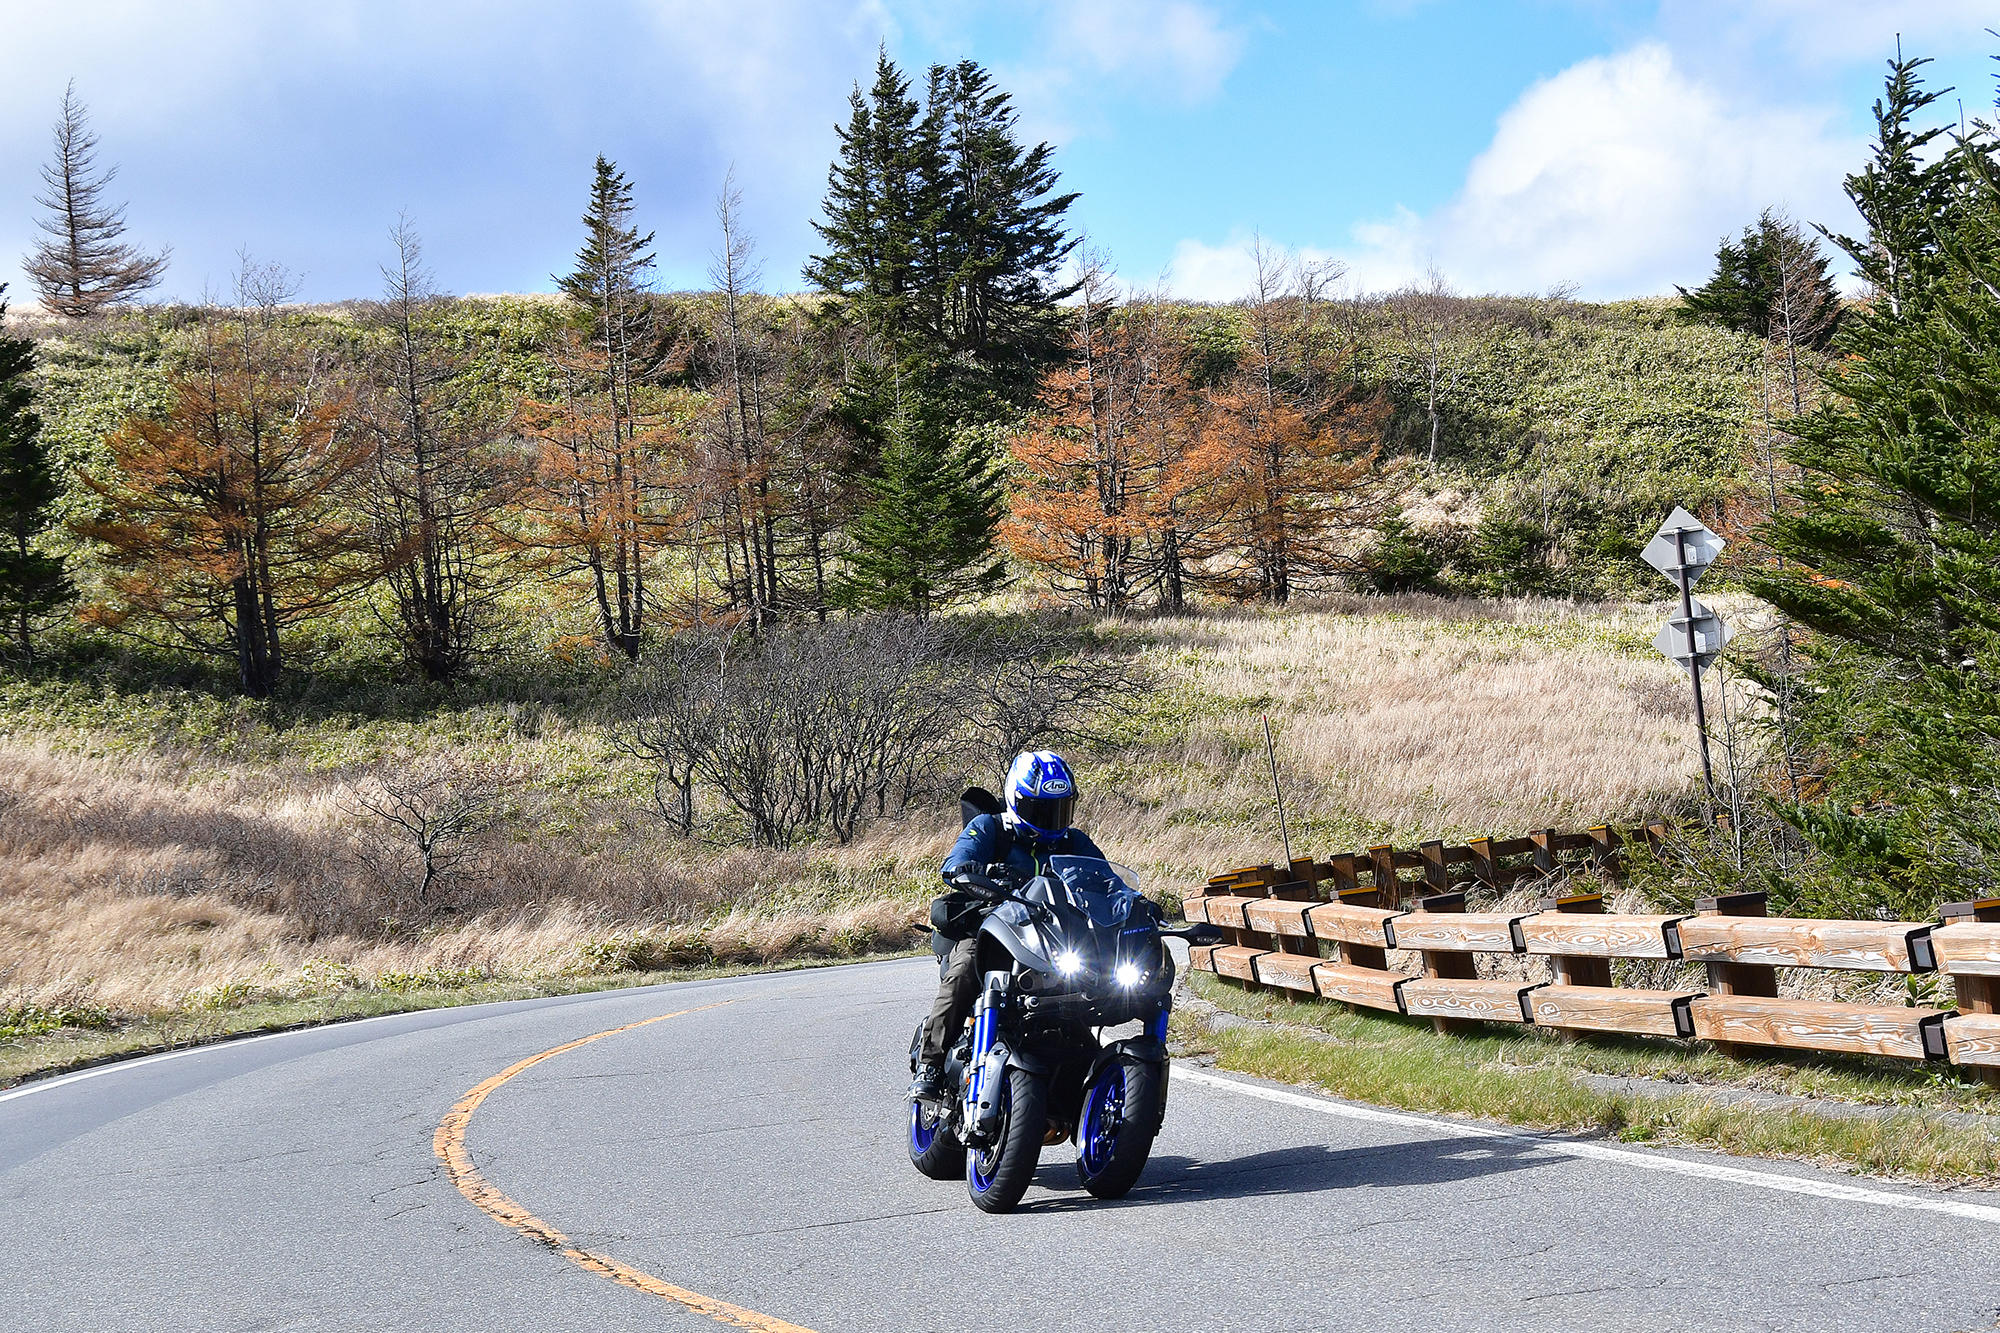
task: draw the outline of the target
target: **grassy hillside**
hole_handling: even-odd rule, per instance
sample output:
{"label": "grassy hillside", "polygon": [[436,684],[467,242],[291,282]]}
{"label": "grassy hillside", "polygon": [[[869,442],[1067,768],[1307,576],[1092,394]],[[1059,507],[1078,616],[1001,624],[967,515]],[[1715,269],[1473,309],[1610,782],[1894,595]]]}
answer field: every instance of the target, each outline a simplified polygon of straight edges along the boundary
{"label": "grassy hillside", "polygon": [[[1675,503],[1712,517],[1740,484],[1765,380],[1759,343],[1726,330],[1682,323],[1671,300],[1592,304],[1471,298],[1453,303],[1443,345],[1450,380],[1439,396],[1439,457],[1432,467],[1422,345],[1391,308],[1379,303],[1324,303],[1325,338],[1351,350],[1350,373],[1360,394],[1380,396],[1388,410],[1380,435],[1386,456],[1420,463],[1396,474],[1403,521],[1391,527],[1376,580],[1383,589],[1610,597],[1650,595],[1650,574],[1636,559],[1637,549]],[[162,307],[86,326],[39,325],[38,405],[70,485],[64,515],[81,514],[92,502],[76,474],[105,467],[102,441],[130,414],[160,411],[169,374],[189,357],[187,315]],[[574,312],[553,299],[503,296],[457,300],[441,316],[452,340],[472,355],[465,371],[494,402],[554,393],[546,341]],[[1195,373],[1239,354],[1243,313],[1231,307],[1183,305],[1172,322]],[[698,348],[713,334],[713,298],[691,293],[659,298],[658,336],[664,347]],[[350,307],[300,307],[286,317],[302,330],[340,344],[366,341]],[[589,632],[558,602],[519,606],[510,620],[523,635]],[[700,358],[668,356],[659,389],[670,394],[701,382]],[[367,646],[366,635],[324,634],[320,646],[353,657]],[[94,588],[90,550],[72,553],[84,592]]]}
{"label": "grassy hillside", "polygon": [[[722,811],[708,810],[704,836],[678,838],[650,811],[646,777],[609,744],[584,682],[394,696],[367,690],[250,704],[192,684],[142,684],[107,671],[87,680],[13,677],[0,697],[0,1003],[17,1032],[53,1021],[123,1022],[144,1014],[223,1010],[263,1001],[505,978],[580,978],[638,968],[753,962],[801,954],[844,955],[909,944],[957,819],[944,807],[875,823],[849,846],[819,843],[784,852],[730,846]],[[1082,820],[1161,897],[1176,898],[1216,868],[1274,857],[1280,844],[1261,741],[1265,713],[1277,733],[1296,847],[1323,854],[1393,837],[1451,836],[1656,815],[1683,798],[1692,769],[1668,668],[1646,648],[1647,610],[1531,601],[1476,604],[1412,598],[1346,600],[1306,611],[1109,623],[1102,627],[1155,674],[1161,688],[1078,758],[1087,790]],[[503,758],[516,776],[503,816],[430,902],[416,902],[406,844],[357,800],[368,782],[431,755]]]}

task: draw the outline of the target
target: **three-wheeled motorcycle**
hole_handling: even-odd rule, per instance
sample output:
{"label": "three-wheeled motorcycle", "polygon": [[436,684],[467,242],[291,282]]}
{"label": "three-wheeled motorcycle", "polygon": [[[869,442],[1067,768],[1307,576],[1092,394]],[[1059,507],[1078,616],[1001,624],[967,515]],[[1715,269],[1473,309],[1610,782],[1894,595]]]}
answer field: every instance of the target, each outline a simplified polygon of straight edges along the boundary
{"label": "three-wheeled motorcycle", "polygon": [[[909,1158],[922,1174],[938,1180],[964,1175],[972,1202],[987,1212],[1006,1212],[1018,1204],[1035,1173],[1043,1146],[1073,1139],[1079,1183],[1098,1199],[1120,1198],[1137,1183],[1163,1119],[1168,1089],[1167,1029],[1176,969],[1164,940],[1175,935],[1196,944],[1214,943],[1221,933],[1205,923],[1171,929],[1130,870],[1095,857],[1053,856],[1024,884],[1009,883],[1004,864],[957,875],[953,885],[989,905],[978,925],[976,963],[983,981],[971,1020],[947,1059],[940,1103],[912,1099],[908,1107]],[[1106,1039],[1107,1030],[1135,1024],[1137,1033]],[[912,1073],[917,1068],[922,1027],[911,1045]],[[951,943],[937,935],[932,945],[941,958]]]}

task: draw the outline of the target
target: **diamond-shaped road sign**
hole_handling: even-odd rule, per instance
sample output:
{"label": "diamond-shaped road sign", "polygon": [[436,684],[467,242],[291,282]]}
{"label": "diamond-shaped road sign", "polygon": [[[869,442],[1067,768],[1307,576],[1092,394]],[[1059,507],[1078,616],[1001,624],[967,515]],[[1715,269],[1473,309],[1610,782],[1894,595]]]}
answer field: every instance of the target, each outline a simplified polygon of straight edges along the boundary
{"label": "diamond-shaped road sign", "polygon": [[[1700,668],[1706,668],[1720,653],[1735,632],[1713,611],[1698,600],[1693,600],[1694,655],[1692,660]],[[1664,656],[1688,669],[1690,660],[1688,645],[1688,618],[1676,614],[1664,624],[1654,642],[1656,649]]]}
{"label": "diamond-shaped road sign", "polygon": [[[1719,556],[1727,544],[1723,538],[1708,528],[1683,508],[1677,506],[1641,553],[1643,559],[1679,587],[1683,568],[1687,569],[1687,584],[1692,586]],[[1685,534],[1677,542],[1677,533]]]}

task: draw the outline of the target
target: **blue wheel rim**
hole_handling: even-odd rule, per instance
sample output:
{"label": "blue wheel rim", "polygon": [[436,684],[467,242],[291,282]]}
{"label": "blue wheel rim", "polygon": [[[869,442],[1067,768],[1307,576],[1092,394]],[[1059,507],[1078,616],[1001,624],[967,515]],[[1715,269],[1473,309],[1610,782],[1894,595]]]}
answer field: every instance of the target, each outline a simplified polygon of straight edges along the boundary
{"label": "blue wheel rim", "polygon": [[1087,1095],[1078,1133],[1080,1167],[1087,1178],[1094,1178],[1110,1165],[1123,1124],[1126,1078],[1123,1064],[1113,1063],[1102,1072]]}
{"label": "blue wheel rim", "polygon": [[1003,1083],[994,1132],[987,1146],[973,1153],[969,1158],[970,1185],[973,1192],[982,1194],[989,1189],[998,1170],[1006,1139],[1011,1110],[1011,1081]]}
{"label": "blue wheel rim", "polygon": [[938,1121],[927,1115],[923,1104],[913,1098],[911,1104],[909,1130],[912,1151],[918,1154],[926,1153],[935,1140],[938,1130]]}

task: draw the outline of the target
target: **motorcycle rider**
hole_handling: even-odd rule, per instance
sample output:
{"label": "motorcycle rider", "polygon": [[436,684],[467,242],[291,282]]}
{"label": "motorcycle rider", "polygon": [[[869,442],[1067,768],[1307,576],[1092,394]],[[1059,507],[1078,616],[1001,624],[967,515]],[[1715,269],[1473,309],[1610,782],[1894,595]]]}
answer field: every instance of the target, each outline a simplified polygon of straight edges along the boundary
{"label": "motorcycle rider", "polygon": [[[1067,855],[1105,859],[1089,836],[1070,825],[1078,793],[1073,773],[1063,756],[1050,750],[1017,754],[1006,776],[1003,813],[979,815],[967,822],[939,872],[948,883],[961,870],[983,874],[988,864],[1003,863],[1014,888],[1039,875],[1048,856]],[[959,889],[939,899],[963,932],[944,959],[937,996],[923,1033],[920,1068],[909,1095],[916,1100],[937,1101],[944,1098],[943,1065],[974,1005],[980,985],[975,969],[978,940],[977,924],[985,905]]]}

